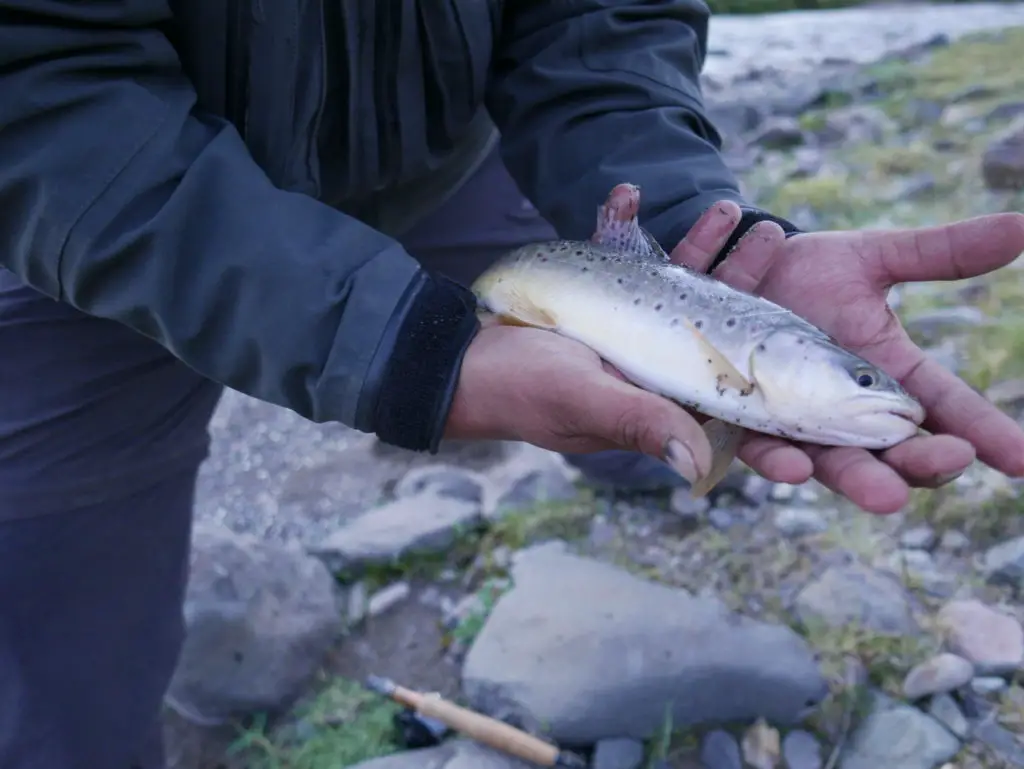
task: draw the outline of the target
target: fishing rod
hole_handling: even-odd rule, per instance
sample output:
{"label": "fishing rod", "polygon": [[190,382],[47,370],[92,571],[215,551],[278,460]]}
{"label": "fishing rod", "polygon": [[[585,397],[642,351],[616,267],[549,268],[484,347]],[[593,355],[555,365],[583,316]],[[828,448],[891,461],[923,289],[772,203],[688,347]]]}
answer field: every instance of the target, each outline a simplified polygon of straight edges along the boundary
{"label": "fishing rod", "polygon": [[463,707],[442,698],[439,694],[419,692],[400,686],[391,680],[380,676],[370,675],[364,683],[367,689],[387,697],[424,718],[435,720],[473,740],[520,759],[545,767],[563,767],[567,769],[586,769],[588,763],[577,754],[562,749],[513,726]]}

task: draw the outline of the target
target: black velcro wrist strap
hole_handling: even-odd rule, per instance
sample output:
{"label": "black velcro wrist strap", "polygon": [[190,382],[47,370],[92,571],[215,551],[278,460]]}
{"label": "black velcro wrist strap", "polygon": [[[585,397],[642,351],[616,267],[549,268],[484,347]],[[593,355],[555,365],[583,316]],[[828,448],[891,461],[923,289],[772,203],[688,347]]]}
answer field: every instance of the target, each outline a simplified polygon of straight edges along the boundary
{"label": "black velcro wrist strap", "polygon": [[410,450],[436,452],[443,436],[449,411],[458,383],[462,360],[469,345],[479,328],[475,297],[466,288],[441,276],[430,276],[418,292],[399,330],[381,383],[375,414],[375,431],[379,439],[392,445]]}
{"label": "black velcro wrist strap", "polygon": [[742,237],[756,224],[763,221],[769,221],[774,222],[782,228],[787,238],[803,232],[792,222],[759,209],[748,207],[741,207],[742,215],[737,226],[707,271],[710,273],[721,264],[738,244]]}

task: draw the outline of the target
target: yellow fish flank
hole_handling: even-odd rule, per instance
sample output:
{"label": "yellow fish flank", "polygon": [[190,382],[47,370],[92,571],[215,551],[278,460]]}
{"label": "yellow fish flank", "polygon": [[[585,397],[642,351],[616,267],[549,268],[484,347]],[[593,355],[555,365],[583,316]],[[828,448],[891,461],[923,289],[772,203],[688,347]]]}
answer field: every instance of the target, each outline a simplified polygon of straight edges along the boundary
{"label": "yellow fish flank", "polygon": [[871,363],[837,345],[828,335],[791,311],[762,298],[740,292],[713,278],[670,263],[664,251],[638,224],[639,191],[631,185],[617,185],[599,211],[597,228],[591,241],[555,241],[527,246],[506,254],[475,282],[473,289],[482,307],[506,322],[546,329],[587,345],[638,386],[713,418],[704,425],[716,454],[711,473],[692,488],[695,495],[705,494],[721,480],[734,458],[744,429],[810,443],[880,449],[891,447],[916,434],[925,416],[922,406],[898,382]]}

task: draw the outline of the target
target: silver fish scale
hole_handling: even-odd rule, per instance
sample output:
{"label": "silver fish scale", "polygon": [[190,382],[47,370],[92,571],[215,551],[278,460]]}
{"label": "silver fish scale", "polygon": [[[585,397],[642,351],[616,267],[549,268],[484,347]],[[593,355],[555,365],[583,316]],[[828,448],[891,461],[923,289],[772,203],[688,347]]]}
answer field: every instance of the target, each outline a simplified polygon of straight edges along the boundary
{"label": "silver fish scale", "polygon": [[740,292],[713,278],[683,267],[667,264],[661,259],[645,258],[607,246],[579,241],[561,240],[524,247],[512,256],[521,264],[533,262],[544,264],[546,270],[570,272],[566,277],[577,282],[586,274],[612,292],[632,295],[635,306],[645,305],[656,312],[664,312],[667,323],[686,318],[710,338],[725,339],[758,337],[787,327],[811,337],[830,340],[821,330],[794,313],[767,300]]}

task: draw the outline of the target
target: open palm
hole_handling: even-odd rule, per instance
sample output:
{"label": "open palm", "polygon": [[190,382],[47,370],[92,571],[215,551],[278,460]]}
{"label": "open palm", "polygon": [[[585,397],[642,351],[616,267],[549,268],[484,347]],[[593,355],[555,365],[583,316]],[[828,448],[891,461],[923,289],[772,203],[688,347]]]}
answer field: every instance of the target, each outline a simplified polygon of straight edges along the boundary
{"label": "open palm", "polygon": [[[949,481],[977,458],[1009,476],[1024,476],[1024,433],[1016,423],[914,344],[886,302],[889,287],[902,282],[964,279],[1003,267],[1024,251],[1024,214],[995,214],[930,228],[884,231],[808,233],[785,239],[779,226],[767,222],[757,225],[715,271],[715,276],[739,289],[756,293],[796,312],[835,337],[843,345],[886,370],[922,401],[929,415],[924,427],[932,434],[911,439],[880,454],[856,448],[830,448],[792,443],[752,433],[739,456],[756,470],[770,478],[798,483],[812,476],[871,512],[892,513],[906,504],[910,486],[935,486]],[[737,223],[740,212],[734,203],[713,206],[674,251],[672,260],[705,271]]]}

